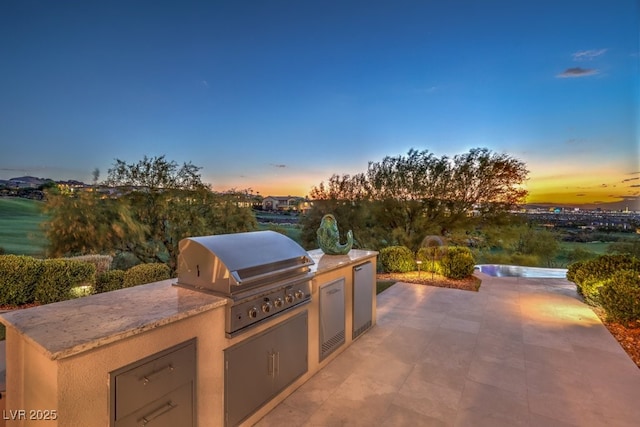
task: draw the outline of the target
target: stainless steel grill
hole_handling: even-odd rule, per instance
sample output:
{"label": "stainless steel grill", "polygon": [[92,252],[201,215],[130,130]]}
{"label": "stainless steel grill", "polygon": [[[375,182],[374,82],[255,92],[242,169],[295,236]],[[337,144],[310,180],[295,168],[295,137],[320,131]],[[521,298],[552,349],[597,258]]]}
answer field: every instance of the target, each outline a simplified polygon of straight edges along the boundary
{"label": "stainless steel grill", "polygon": [[228,298],[230,302],[227,307],[226,332],[228,337],[234,336],[276,315],[310,301],[311,297],[311,279],[310,266],[314,263],[304,249],[294,241],[282,234],[271,231],[253,232],[187,238],[180,241],[178,261],[178,285]]}

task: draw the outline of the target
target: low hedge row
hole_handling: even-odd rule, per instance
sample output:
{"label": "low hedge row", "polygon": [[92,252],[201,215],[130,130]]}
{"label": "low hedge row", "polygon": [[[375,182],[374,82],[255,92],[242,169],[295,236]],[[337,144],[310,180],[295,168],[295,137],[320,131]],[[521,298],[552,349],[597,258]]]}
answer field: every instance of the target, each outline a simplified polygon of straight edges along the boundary
{"label": "low hedge row", "polygon": [[113,257],[109,255],[84,255],[80,256],[65,258],[66,259],[80,261],[88,263],[94,264],[96,268],[96,274],[99,275],[104,273],[112,269]]}
{"label": "low hedge row", "polygon": [[581,261],[571,264],[568,268],[567,279],[575,283],[578,291],[584,298],[587,303],[604,309],[608,318],[614,321],[640,321],[640,259],[629,255],[604,255],[597,258],[585,261]]}
{"label": "low hedge row", "polygon": [[13,255],[0,255],[0,305],[21,305],[35,302],[45,304],[72,298],[71,289],[84,284],[93,285],[95,278],[95,265],[81,261],[66,259],[52,259],[40,260],[29,256]]}
{"label": "low hedge row", "polygon": [[624,270],[632,270],[640,272],[640,260],[630,255],[604,255],[597,258],[585,261],[576,262],[568,266],[567,279],[575,283],[578,291],[584,298],[587,303],[594,306],[601,306],[601,301],[600,288],[619,271]]}
{"label": "low hedge row", "polygon": [[380,250],[378,258],[378,263],[382,271],[390,273],[404,273],[417,270],[416,260],[421,261],[421,268],[425,271],[432,271],[437,272],[448,278],[459,279],[469,276],[473,273],[475,266],[475,259],[470,249],[466,247],[454,246],[443,246],[432,248],[421,248],[415,255],[409,248],[402,246],[390,246]]}
{"label": "low hedge row", "polygon": [[82,294],[72,291],[82,286],[88,286],[89,293],[99,293],[171,278],[170,268],[163,264],[140,264],[125,271],[119,270],[107,270],[106,265],[111,262],[102,256],[49,259],[41,260],[29,256],[17,255],[0,255],[0,305],[16,306],[34,303],[46,304],[70,299]]}
{"label": "low hedge row", "polygon": [[609,319],[615,321],[636,321],[640,320],[640,275],[638,271],[630,270],[622,270],[615,273],[611,278],[606,281],[600,289],[600,298],[602,306],[605,310]]}

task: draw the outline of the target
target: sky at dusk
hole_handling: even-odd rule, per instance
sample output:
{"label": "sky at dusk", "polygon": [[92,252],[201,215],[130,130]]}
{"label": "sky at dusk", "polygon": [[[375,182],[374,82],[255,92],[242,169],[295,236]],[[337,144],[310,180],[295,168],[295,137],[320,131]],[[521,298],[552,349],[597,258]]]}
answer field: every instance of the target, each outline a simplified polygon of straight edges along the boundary
{"label": "sky at dusk", "polygon": [[640,211],[640,47],[639,0],[397,0],[337,1],[327,0],[95,1],[3,0],[0,4],[0,180],[23,175],[91,182],[96,167],[102,180],[116,158],[132,164],[146,156],[166,155],[166,159],[200,165],[203,179],[216,190],[249,189],[264,195],[308,195],[312,187],[334,175],[365,172],[368,162],[403,154],[413,148],[451,157],[479,146],[525,161],[530,172],[527,184],[530,203],[585,204],[618,202]]}

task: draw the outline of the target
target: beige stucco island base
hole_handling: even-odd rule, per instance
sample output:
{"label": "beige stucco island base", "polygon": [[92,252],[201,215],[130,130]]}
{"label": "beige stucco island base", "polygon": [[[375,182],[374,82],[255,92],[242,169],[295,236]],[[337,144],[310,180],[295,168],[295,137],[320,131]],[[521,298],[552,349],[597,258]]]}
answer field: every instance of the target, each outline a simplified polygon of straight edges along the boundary
{"label": "beige stucco island base", "polygon": [[[185,415],[190,424],[204,427],[229,425],[225,420],[225,351],[251,339],[265,335],[272,329],[290,320],[305,318],[308,350],[306,372],[276,392],[272,398],[241,420],[240,425],[252,425],[350,345],[354,338],[354,273],[360,266],[368,264],[367,286],[371,286],[371,327],[375,322],[375,275],[376,251],[352,250],[346,255],[329,256],[317,250],[308,253],[314,261],[311,302],[284,313],[272,320],[232,338],[225,336],[225,298],[176,286],[174,279],[3,314],[0,319],[6,326],[6,399],[2,422],[9,426],[81,426],[162,425],[165,414],[177,414],[185,407],[190,408]],[[342,292],[338,306],[344,310],[344,317],[338,316],[340,325],[344,325],[344,339],[327,354],[323,354],[322,331],[324,319],[321,304],[324,285],[338,283]],[[175,403],[154,407],[164,389],[176,395]],[[128,377],[139,373],[139,384],[128,383]]]}

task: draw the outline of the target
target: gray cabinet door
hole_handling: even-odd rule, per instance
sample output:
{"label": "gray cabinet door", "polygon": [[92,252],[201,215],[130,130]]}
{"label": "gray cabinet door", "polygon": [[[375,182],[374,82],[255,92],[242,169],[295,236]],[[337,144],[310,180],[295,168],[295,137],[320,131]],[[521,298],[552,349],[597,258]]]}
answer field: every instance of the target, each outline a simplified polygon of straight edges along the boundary
{"label": "gray cabinet door", "polygon": [[373,316],[374,280],[373,264],[368,262],[353,268],[353,324],[352,339],[356,338],[372,326]]}
{"label": "gray cabinet door", "polygon": [[275,378],[275,391],[276,393],[283,389],[308,370],[308,326],[306,312],[305,310],[305,316],[296,321],[292,322],[283,328],[279,328],[277,332],[276,343],[277,341],[275,367],[276,371]]}
{"label": "gray cabinet door", "polygon": [[345,341],[345,281],[343,277],[337,280],[320,286],[319,290],[320,298],[319,304],[320,318],[320,352],[319,359],[322,360],[342,345]]}
{"label": "gray cabinet door", "polygon": [[283,389],[308,370],[308,315],[305,311],[253,337],[248,339],[224,351],[225,365],[225,424],[229,426],[237,425],[274,397]]}

